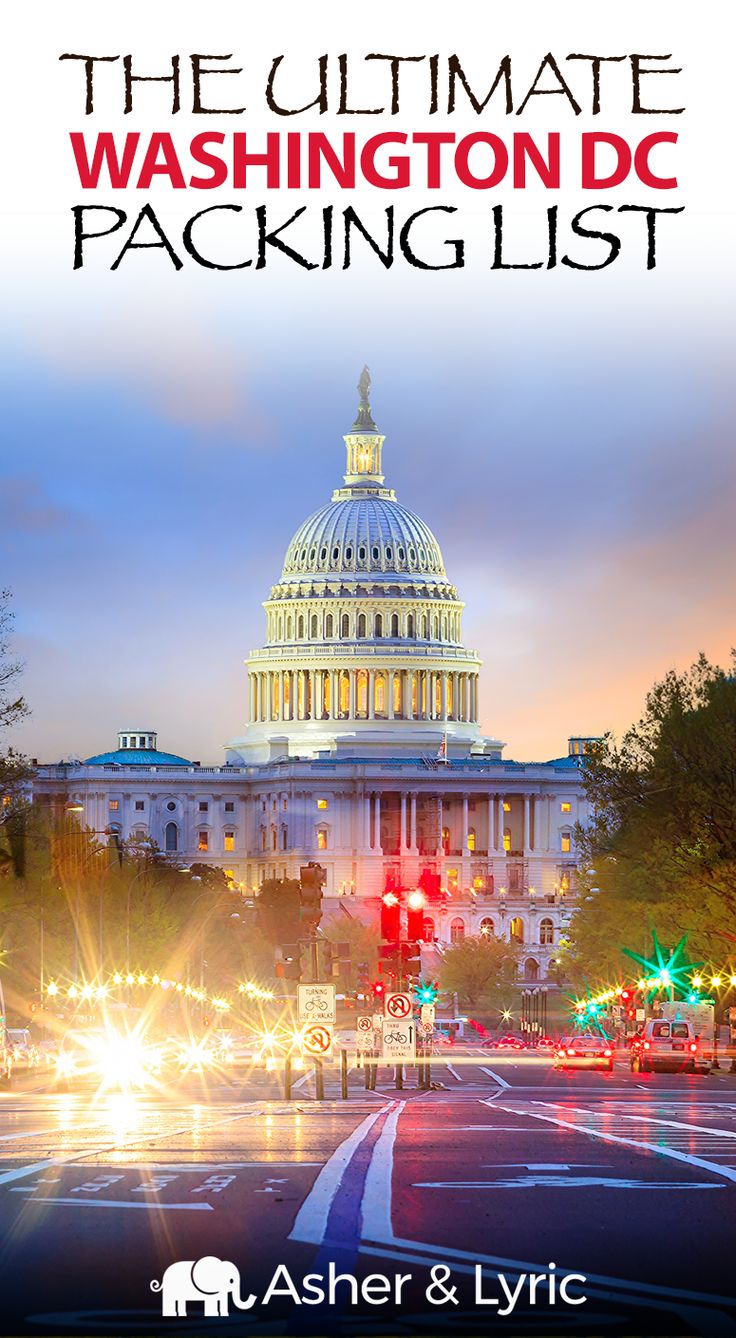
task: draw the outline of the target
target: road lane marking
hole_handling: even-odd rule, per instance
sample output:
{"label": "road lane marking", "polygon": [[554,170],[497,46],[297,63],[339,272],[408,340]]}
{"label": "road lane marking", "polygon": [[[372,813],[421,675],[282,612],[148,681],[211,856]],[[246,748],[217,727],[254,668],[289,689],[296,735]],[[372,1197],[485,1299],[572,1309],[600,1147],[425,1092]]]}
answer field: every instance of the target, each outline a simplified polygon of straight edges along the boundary
{"label": "road lane marking", "polygon": [[[94,1207],[98,1208],[121,1209],[131,1208],[157,1212],[162,1211],[215,1211],[214,1206],[205,1202],[172,1204],[164,1202],[140,1200],[132,1201],[123,1200],[119,1201],[104,1199],[85,1199],[48,1196],[44,1197],[28,1193],[26,1202],[35,1203],[55,1204],[85,1208]],[[19,1188],[13,1192],[23,1192]]]}
{"label": "road lane marking", "polygon": [[448,1063],[446,1066],[449,1072],[457,1082],[463,1082],[460,1076],[452,1065]]}
{"label": "road lane marking", "polygon": [[[192,1132],[192,1126],[188,1125],[183,1127],[165,1130],[159,1133],[149,1130],[129,1140],[120,1140],[93,1148],[89,1148],[59,1157],[46,1159],[0,1174],[0,1186],[25,1178],[32,1174],[41,1173],[49,1168],[62,1166],[104,1154],[119,1152],[132,1148],[137,1144],[174,1137]],[[242,1119],[254,1118],[262,1114],[262,1110],[254,1109],[202,1124],[198,1131],[200,1136]]]}
{"label": "road lane marking", "polygon": [[379,1240],[392,1237],[392,1201],[393,1155],[399,1117],[406,1106],[406,1102],[400,1102],[389,1112],[372,1153],[365,1179],[361,1204],[361,1213],[364,1237]]}
{"label": "road lane marking", "polygon": [[555,1116],[535,1111],[522,1112],[508,1107],[495,1105],[494,1109],[503,1109],[512,1114],[522,1115],[526,1114],[532,1119],[545,1121],[566,1129],[592,1137],[653,1153],[679,1161],[729,1180],[736,1183],[736,1168],[729,1168],[667,1146],[625,1137],[593,1128],[581,1122],[568,1121]]}
{"label": "road lane marking", "polygon": [[0,1135],[0,1142],[13,1141],[21,1141],[25,1138],[32,1138],[53,1134],[54,1130],[47,1127],[43,1129],[19,1131],[12,1133]]}
{"label": "road lane marking", "polygon": [[486,1067],[481,1066],[482,1071],[492,1078],[502,1089],[511,1089],[512,1085],[502,1078],[492,1070]]}
{"label": "road lane marking", "polygon": [[599,1187],[622,1190],[677,1190],[681,1191],[702,1190],[726,1190],[726,1185],[684,1181],[670,1182],[624,1179],[599,1176],[574,1176],[533,1174],[529,1176],[481,1181],[460,1181],[414,1182],[413,1187],[429,1189],[493,1190],[501,1189],[566,1188],[582,1189]]}
{"label": "road lane marking", "polygon": [[710,1134],[719,1139],[729,1139],[736,1140],[736,1131],[715,1128],[648,1115],[624,1114],[620,1117],[629,1120],[636,1120],[665,1125],[689,1132]]}
{"label": "road lane marking", "polygon": [[366,1117],[338,1147],[321,1169],[310,1192],[300,1207],[287,1239],[312,1244],[321,1244],[324,1237],[331,1208],[346,1169],[353,1156],[378,1119],[391,1107],[387,1105]]}

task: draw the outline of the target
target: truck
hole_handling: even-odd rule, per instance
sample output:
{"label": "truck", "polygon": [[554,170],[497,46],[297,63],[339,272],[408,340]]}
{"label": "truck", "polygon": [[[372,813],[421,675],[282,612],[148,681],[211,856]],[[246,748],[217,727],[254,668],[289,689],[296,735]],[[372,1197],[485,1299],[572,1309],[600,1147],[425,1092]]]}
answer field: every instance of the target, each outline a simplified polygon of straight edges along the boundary
{"label": "truck", "polygon": [[698,1041],[701,1055],[710,1065],[714,1058],[714,1040],[715,1010],[713,1002],[668,1002],[661,1002],[657,1015],[668,1020],[683,1020],[691,1023]]}

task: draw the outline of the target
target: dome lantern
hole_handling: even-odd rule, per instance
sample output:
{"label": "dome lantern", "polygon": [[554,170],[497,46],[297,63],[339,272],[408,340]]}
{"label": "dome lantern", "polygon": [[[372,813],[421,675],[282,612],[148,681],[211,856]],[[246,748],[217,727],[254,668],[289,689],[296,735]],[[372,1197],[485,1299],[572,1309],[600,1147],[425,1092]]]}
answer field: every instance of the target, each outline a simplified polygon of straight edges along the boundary
{"label": "dome lantern", "polygon": [[358,384],[358,389],[360,398],[355,420],[349,433],[344,436],[347,452],[347,471],[344,477],[347,487],[359,487],[366,484],[383,485],[384,477],[381,471],[381,457],[382,447],[385,437],[381,435],[373,419],[369,398],[371,379],[368,367],[364,366]]}

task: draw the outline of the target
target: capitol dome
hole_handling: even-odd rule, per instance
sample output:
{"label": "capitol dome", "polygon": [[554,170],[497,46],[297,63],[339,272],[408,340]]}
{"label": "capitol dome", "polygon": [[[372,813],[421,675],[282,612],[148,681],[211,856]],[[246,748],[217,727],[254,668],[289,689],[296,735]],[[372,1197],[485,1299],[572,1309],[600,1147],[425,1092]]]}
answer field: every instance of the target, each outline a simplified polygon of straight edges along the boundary
{"label": "capitol dome", "polygon": [[279,757],[409,755],[487,751],[478,729],[478,655],[463,646],[461,636],[462,603],[447,576],[439,544],[426,523],[397,501],[395,491],[385,486],[382,464],[383,436],[374,422],[369,401],[370,378],[366,367],[359,381],[360,400],[355,422],[344,438],[348,463],[343,482],[329,501],[301,524],[288,546],[280,578],[266,601],[266,645],[249,656],[250,717],[246,735],[228,745],[231,762],[262,762]]}

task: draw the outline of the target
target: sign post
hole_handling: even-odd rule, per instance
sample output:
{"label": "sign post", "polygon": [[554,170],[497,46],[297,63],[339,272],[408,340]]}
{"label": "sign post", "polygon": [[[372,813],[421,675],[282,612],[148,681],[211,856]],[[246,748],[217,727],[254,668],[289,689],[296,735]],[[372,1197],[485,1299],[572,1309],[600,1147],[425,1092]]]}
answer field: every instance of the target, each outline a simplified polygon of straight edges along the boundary
{"label": "sign post", "polygon": [[332,984],[311,983],[309,984],[299,984],[297,988],[297,1004],[298,1020],[301,1024],[315,1022],[334,1025],[336,1021],[336,986]]}

